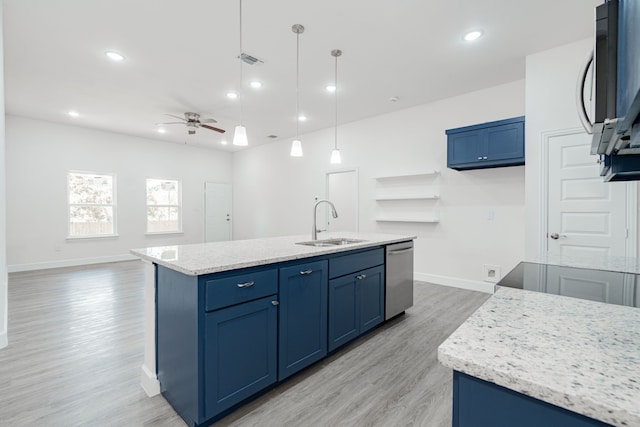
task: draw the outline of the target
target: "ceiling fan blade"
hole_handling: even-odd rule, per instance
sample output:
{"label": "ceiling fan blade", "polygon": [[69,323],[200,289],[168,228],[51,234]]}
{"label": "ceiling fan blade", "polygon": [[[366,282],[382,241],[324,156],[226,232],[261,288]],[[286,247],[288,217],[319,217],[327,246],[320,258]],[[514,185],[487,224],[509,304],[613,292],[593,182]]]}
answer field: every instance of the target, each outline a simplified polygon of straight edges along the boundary
{"label": "ceiling fan blade", "polygon": [[200,126],[204,128],[205,128],[221,133],[225,133],[226,131],[222,129],[211,126],[204,124],[201,123]]}
{"label": "ceiling fan blade", "polygon": [[187,120],[183,117],[178,116],[170,114],[165,114],[165,115],[175,118],[185,121]]}
{"label": "ceiling fan blade", "polygon": [[167,122],[165,123],[155,123],[155,125],[160,125],[177,124],[183,124],[184,126],[185,122]]}
{"label": "ceiling fan blade", "polygon": [[201,120],[200,123],[217,123],[217,120],[216,120],[212,118],[208,118],[208,119]]}

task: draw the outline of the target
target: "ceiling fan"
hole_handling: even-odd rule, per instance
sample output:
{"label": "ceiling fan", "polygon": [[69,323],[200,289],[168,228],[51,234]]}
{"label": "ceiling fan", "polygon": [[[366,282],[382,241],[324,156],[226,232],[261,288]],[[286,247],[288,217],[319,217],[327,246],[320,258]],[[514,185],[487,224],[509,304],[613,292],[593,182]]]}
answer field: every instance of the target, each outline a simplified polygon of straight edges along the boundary
{"label": "ceiling fan", "polygon": [[200,114],[191,112],[184,112],[184,118],[170,114],[165,115],[176,118],[182,121],[178,122],[156,123],[156,125],[182,124],[186,125],[189,134],[195,134],[197,129],[201,127],[221,133],[225,133],[225,130],[206,124],[204,123],[217,123],[217,121],[212,118],[200,120]]}

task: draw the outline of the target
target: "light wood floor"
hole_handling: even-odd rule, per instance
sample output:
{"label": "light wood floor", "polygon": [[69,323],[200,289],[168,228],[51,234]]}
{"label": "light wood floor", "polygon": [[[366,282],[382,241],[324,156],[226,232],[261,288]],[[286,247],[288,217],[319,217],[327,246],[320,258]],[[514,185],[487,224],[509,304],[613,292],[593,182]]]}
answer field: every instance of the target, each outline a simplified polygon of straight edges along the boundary
{"label": "light wood floor", "polygon": [[[138,384],[143,356],[143,267],[140,261],[9,274],[9,346],[0,350],[0,426],[185,426],[183,422],[160,395],[149,399]],[[219,426],[451,426],[451,371],[437,363],[436,348],[448,335],[488,298],[487,294],[416,282],[415,305],[403,316],[384,325],[330,357],[297,375],[218,422]]]}

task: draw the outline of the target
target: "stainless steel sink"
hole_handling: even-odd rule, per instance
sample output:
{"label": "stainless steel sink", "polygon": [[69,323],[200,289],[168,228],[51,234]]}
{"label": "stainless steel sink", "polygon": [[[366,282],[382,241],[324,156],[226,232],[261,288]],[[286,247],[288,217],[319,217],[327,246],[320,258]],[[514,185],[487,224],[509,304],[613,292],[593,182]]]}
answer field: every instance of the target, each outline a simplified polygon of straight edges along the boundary
{"label": "stainless steel sink", "polygon": [[318,247],[326,247],[337,246],[356,243],[364,242],[366,240],[343,238],[330,238],[332,239],[315,240],[303,242],[299,242],[295,244],[297,244]]}

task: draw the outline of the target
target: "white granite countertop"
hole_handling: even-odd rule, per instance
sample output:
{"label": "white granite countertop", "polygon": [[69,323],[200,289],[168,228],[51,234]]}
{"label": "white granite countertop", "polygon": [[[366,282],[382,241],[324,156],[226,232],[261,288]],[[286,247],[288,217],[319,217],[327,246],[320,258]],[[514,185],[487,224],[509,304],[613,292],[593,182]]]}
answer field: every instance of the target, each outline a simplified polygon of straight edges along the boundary
{"label": "white granite countertop", "polygon": [[498,286],[496,293],[451,335],[438,349],[438,359],[445,366],[586,416],[618,426],[640,426],[640,309]]}
{"label": "white granite countertop", "polygon": [[131,253],[144,259],[189,275],[199,275],[269,264],[310,257],[401,242],[415,239],[417,236],[396,235],[368,233],[335,232],[337,233],[322,233],[318,240],[341,237],[346,238],[363,240],[362,242],[328,247],[319,247],[300,245],[295,243],[311,240],[310,235],[290,236],[184,245],[155,247],[131,250]]}

